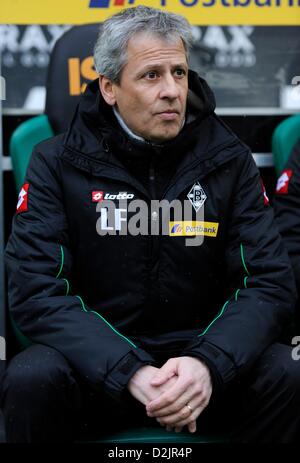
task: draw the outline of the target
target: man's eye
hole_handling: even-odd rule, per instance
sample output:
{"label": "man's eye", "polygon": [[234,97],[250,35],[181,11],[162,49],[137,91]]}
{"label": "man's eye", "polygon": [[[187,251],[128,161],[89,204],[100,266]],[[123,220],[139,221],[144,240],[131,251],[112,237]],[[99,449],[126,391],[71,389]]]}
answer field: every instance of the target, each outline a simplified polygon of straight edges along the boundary
{"label": "man's eye", "polygon": [[153,71],[150,71],[146,73],[145,76],[150,79],[155,79],[157,76],[157,72]]}
{"label": "man's eye", "polygon": [[184,69],[179,69],[181,68],[177,69],[176,69],[175,73],[178,77],[182,77],[186,75],[186,73]]}

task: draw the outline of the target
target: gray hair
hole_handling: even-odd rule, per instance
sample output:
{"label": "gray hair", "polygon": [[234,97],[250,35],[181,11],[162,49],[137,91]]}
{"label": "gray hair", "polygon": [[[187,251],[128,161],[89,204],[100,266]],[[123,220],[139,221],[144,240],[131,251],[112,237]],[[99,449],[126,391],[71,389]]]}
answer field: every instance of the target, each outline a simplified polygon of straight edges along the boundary
{"label": "gray hair", "polygon": [[186,19],[182,16],[157,9],[143,6],[126,9],[106,20],[101,27],[97,41],[94,50],[94,60],[96,71],[100,74],[108,78],[113,82],[119,84],[122,70],[127,62],[127,48],[129,40],[137,33],[142,32],[157,35],[167,41],[173,41],[181,38],[188,58],[188,52],[193,43],[192,28]]}

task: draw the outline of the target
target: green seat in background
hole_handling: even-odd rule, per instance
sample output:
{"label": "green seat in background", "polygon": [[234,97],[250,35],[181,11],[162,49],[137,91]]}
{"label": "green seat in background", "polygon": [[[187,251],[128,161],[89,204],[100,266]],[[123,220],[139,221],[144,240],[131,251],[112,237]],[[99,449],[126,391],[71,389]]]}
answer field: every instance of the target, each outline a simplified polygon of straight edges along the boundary
{"label": "green seat in background", "polygon": [[35,145],[44,140],[53,136],[54,134],[46,115],[40,115],[24,122],[17,127],[13,133],[10,142],[10,153],[15,181],[17,190],[20,191],[23,184],[26,172],[33,149]]}
{"label": "green seat in background", "polygon": [[296,114],[287,118],[278,125],[275,130],[272,137],[272,150],[274,162],[276,173],[279,176],[285,165],[294,147],[300,138],[300,114]]}
{"label": "green seat in background", "polygon": [[208,435],[210,434],[202,435],[198,435],[192,434],[187,431],[182,431],[181,433],[169,432],[162,428],[140,427],[142,428],[133,428],[112,434],[99,439],[86,439],[80,440],[80,443],[95,443],[95,442],[107,444],[140,444],[151,443],[164,444],[166,443],[175,445],[179,443],[184,444],[217,443],[229,442],[229,436],[225,437],[222,435]]}

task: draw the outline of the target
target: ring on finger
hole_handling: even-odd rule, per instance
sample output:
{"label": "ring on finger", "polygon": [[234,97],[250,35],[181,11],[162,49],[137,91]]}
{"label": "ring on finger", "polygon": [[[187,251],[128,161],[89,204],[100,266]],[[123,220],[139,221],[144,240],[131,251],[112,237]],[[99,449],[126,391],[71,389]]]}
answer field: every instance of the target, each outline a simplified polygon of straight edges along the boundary
{"label": "ring on finger", "polygon": [[187,402],[186,407],[189,409],[190,413],[191,415],[193,413],[193,409],[191,405],[188,403]]}

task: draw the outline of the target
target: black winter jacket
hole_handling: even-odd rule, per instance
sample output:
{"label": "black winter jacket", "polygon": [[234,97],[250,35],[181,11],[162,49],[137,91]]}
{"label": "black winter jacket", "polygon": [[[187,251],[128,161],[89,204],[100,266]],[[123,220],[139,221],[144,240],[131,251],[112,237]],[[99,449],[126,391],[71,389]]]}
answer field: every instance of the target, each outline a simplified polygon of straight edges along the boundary
{"label": "black winter jacket", "polygon": [[295,276],[298,294],[300,290],[300,140],[294,148],[285,166],[278,179],[274,199],[275,217],[285,245],[291,260]]}
{"label": "black winter jacket", "polygon": [[[202,359],[210,366],[216,385],[225,386],[248,370],[265,348],[278,339],[289,322],[293,309],[295,293],[291,269],[275,225],[271,208],[265,206],[258,171],[249,150],[224,124],[215,114],[213,94],[204,80],[191,72],[189,78],[190,90],[187,121],[180,134],[174,139],[160,146],[130,140],[117,124],[111,111],[100,95],[97,81],[91,83],[83,96],[67,133],[48,140],[36,146],[27,173],[24,187],[6,251],[9,285],[9,302],[12,315],[20,330],[34,343],[49,345],[62,353],[78,373],[97,389],[103,388],[114,397],[120,397],[132,375],[144,364],[158,365],[158,356],[189,355]],[[143,199],[148,205],[153,198],[184,201],[195,193],[195,187],[201,190],[200,203],[204,201],[205,215],[201,233],[205,233],[203,245],[195,247],[186,246],[186,236],[180,236],[180,224],[173,223],[170,235],[125,236],[120,234],[101,236],[95,231],[99,215],[96,210],[98,194],[117,195],[124,191],[133,199]],[[197,206],[193,200],[194,221]]]}

